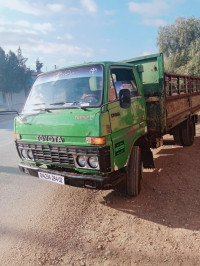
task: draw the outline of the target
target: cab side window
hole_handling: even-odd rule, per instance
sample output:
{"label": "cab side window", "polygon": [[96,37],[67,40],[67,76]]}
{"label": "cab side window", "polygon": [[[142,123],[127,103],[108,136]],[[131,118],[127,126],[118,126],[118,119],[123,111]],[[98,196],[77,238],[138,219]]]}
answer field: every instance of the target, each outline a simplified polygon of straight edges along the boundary
{"label": "cab side window", "polygon": [[123,69],[117,68],[115,69],[111,69],[111,74],[112,80],[114,83],[115,88],[117,96],[118,99],[119,97],[119,91],[122,89],[129,89],[130,91],[131,97],[134,97],[139,96],[138,89],[135,80],[133,72],[131,69]]}
{"label": "cab side window", "polygon": [[109,97],[109,102],[112,101],[113,101],[117,99],[116,90],[114,84],[114,80],[112,75],[110,73],[110,83],[109,94],[108,99]]}

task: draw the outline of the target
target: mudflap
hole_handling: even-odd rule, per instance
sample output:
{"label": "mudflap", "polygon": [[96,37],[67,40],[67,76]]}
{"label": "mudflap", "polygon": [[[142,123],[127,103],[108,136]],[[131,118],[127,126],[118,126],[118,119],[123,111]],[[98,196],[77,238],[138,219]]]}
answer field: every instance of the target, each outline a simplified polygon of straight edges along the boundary
{"label": "mudflap", "polygon": [[141,150],[142,161],[143,163],[143,168],[147,168],[154,169],[155,167],[153,158],[153,154],[150,148],[149,147],[145,147],[144,149],[144,146]]}

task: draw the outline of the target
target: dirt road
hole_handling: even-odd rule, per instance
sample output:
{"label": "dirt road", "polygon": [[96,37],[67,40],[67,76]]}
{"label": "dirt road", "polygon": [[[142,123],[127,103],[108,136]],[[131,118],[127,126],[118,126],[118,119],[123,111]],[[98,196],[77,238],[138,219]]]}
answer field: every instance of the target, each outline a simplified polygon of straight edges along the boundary
{"label": "dirt road", "polygon": [[[5,207],[5,213],[1,214],[0,241],[0,265],[78,265],[114,265],[118,266],[125,265],[200,265],[200,125],[198,125],[194,146],[184,148],[172,145],[170,141],[164,146],[154,151],[156,169],[152,171],[145,171],[143,175],[141,194],[136,198],[128,198],[114,190],[101,191],[89,190],[58,185],[51,183],[24,176],[22,180],[16,176],[21,183],[25,182],[27,189],[23,188],[23,192],[26,196],[26,201],[22,196],[16,197],[16,201],[12,201],[11,207]],[[35,179],[33,189],[27,185],[28,180]],[[22,189],[20,185],[18,190]]]}

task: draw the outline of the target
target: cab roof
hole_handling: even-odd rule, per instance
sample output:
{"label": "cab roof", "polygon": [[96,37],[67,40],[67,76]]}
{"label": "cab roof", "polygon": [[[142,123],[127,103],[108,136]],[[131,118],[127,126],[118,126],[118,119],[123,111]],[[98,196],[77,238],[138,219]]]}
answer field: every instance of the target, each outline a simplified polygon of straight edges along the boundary
{"label": "cab roof", "polygon": [[38,76],[44,75],[50,73],[56,72],[62,70],[78,67],[86,66],[101,65],[108,66],[108,67],[112,65],[113,66],[128,66],[133,67],[133,64],[124,62],[120,62],[106,61],[100,61],[96,62],[91,62],[75,65],[68,66],[61,68],[56,69],[54,70],[39,74]]}

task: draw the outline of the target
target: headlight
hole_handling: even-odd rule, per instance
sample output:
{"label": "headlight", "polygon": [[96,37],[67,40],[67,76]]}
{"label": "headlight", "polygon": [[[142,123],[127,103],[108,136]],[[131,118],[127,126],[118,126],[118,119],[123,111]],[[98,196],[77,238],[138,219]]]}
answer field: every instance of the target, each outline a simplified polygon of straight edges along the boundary
{"label": "headlight", "polygon": [[88,162],[89,166],[92,168],[97,168],[99,166],[98,163],[98,158],[95,156],[91,157],[89,157]]}
{"label": "headlight", "polygon": [[33,154],[31,150],[28,150],[27,153],[29,159],[32,160],[34,159]]}
{"label": "headlight", "polygon": [[81,155],[77,157],[77,164],[81,167],[85,167],[86,165],[86,161],[85,156],[84,156]]}
{"label": "headlight", "polygon": [[21,153],[22,157],[26,159],[30,159],[29,158],[27,154],[27,150],[23,149],[22,148]]}
{"label": "headlight", "polygon": [[22,157],[27,160],[33,160],[34,159],[33,155],[32,150],[22,149],[21,152]]}

